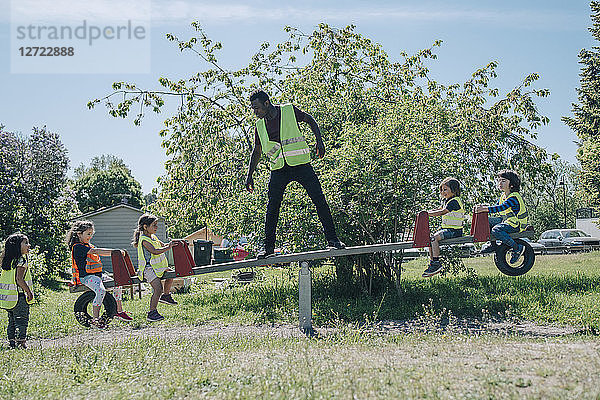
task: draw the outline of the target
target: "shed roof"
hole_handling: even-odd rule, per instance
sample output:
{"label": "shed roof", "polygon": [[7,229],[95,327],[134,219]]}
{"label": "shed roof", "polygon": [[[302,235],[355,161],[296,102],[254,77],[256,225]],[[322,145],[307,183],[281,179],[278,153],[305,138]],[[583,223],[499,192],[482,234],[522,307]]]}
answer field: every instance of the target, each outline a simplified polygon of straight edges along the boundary
{"label": "shed roof", "polygon": [[[132,210],[139,213],[140,215],[146,213],[142,210],[134,207],[127,204],[122,203],[117,205],[109,207],[102,208],[98,210],[82,214],[72,219],[73,221],[82,219],[83,218],[87,218],[99,215],[103,213],[109,212],[119,208],[124,208]],[[158,217],[159,219],[164,220],[162,217]]]}

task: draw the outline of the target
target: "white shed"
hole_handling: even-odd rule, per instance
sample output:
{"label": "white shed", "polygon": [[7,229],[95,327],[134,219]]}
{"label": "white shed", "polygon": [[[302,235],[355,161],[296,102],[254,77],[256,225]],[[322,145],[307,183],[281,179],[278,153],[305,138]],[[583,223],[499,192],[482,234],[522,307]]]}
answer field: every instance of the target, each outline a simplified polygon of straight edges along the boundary
{"label": "white shed", "polygon": [[[133,233],[137,225],[138,219],[145,212],[126,204],[120,204],[115,206],[103,209],[78,216],[72,221],[81,220],[89,220],[93,222],[95,227],[95,233],[91,243],[97,247],[120,249],[125,249],[129,254],[134,266],[137,271],[137,251],[131,244]],[[166,224],[163,218],[159,218],[158,225],[158,229],[156,234],[161,241],[168,242],[166,231]],[[110,257],[101,257],[102,264],[104,270],[112,273],[112,265]]]}

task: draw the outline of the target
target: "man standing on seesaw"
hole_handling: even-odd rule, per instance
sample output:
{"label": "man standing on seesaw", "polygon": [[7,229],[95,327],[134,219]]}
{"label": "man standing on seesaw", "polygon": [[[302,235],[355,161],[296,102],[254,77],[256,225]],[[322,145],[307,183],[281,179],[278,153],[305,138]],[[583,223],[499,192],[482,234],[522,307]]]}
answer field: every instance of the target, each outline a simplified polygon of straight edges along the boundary
{"label": "man standing on seesaw", "polygon": [[328,243],[328,248],[345,249],[345,244],[338,239],[333,222],[330,210],[322,190],[319,180],[310,163],[310,152],[307,143],[298,126],[298,122],[305,122],[309,125],[316,138],[316,149],[318,157],[323,158],[325,154],[325,149],[321,136],[320,129],[312,116],[300,110],[291,104],[275,105],[271,103],[268,95],[263,91],[257,91],[250,96],[251,107],[258,118],[255,128],[255,142],[249,165],[248,174],[246,180],[246,189],[251,192],[254,188],[253,174],[263,152],[268,159],[271,171],[268,189],[268,202],[265,225],[264,248],[257,254],[257,258],[265,258],[273,255],[275,246],[275,233],[281,204],[286,187],[292,181],[296,181],[302,185],[314,204]]}

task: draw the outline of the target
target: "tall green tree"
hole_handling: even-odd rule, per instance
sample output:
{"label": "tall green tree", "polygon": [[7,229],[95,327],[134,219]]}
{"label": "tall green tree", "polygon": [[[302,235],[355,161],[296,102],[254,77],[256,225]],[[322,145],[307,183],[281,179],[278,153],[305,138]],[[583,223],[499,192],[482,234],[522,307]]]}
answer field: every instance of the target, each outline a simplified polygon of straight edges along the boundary
{"label": "tall green tree", "polygon": [[[167,36],[183,51],[193,51],[207,67],[187,80],[158,79],[165,90],[147,91],[131,83],[115,82],[113,94],[89,102],[90,109],[103,101],[113,117],[127,117],[133,105],[159,111],[167,94],[181,97],[182,105],[178,113],[165,121],[166,128],[160,133],[169,159],[158,199],[151,207],[170,221],[174,236],[186,233],[206,224],[219,233],[234,232],[262,237],[269,172],[265,163],[256,172],[254,193],[245,193],[244,182],[248,159],[254,140],[254,118],[247,99],[253,90],[260,87],[270,93],[275,103],[292,102],[315,117],[320,126],[327,151],[326,157],[313,163],[321,179],[342,239],[349,244],[366,244],[407,238],[416,212],[437,202],[438,184],[445,176],[452,175],[462,180],[469,205],[498,195],[491,180],[498,169],[509,167],[519,170],[530,183],[546,170],[546,152],[528,142],[548,120],[538,113],[534,98],[548,95],[548,90],[532,88],[539,76],[532,74],[503,96],[491,84],[497,65],[494,61],[477,70],[465,84],[442,85],[430,78],[428,63],[437,58],[434,50],[441,42],[414,55],[402,54],[400,60],[391,60],[381,46],[356,32],[353,26],[337,30],[323,23],[310,35],[288,27],[289,39],[273,46],[265,42],[246,66],[238,70],[229,70],[219,63],[217,54],[222,45],[208,38],[198,24],[193,23],[199,35],[185,42],[172,35]],[[318,248],[323,242],[321,228],[313,206],[301,187],[291,183],[284,199],[278,227],[278,239],[291,250]],[[399,269],[390,258],[380,257],[364,268],[377,267],[367,273],[389,279],[399,276]],[[115,94],[125,99],[116,105],[110,101]],[[133,123],[139,124],[144,113],[138,113]],[[314,139],[305,126],[309,145]]]}
{"label": "tall green tree", "polygon": [[529,222],[535,227],[536,233],[540,234],[546,230],[560,228],[575,228],[576,222],[576,210],[586,204],[577,190],[579,186],[580,170],[577,166],[561,160],[558,155],[554,155],[545,173],[540,174],[534,185],[527,185],[522,192],[527,201],[529,208]]}
{"label": "tall green tree", "polygon": [[[576,133],[580,140],[580,145],[578,150],[577,157],[581,165],[581,174],[580,181],[581,189],[589,206],[600,208],[600,47],[594,46],[590,49],[582,49],[579,54],[581,67],[580,78],[580,86],[577,90],[579,102],[572,105],[573,117],[563,117],[563,121]],[[600,42],[600,1],[590,1],[592,25],[589,30],[596,41]]]}
{"label": "tall green tree", "polygon": [[27,235],[33,246],[38,247],[45,256],[47,267],[41,279],[50,278],[65,267],[66,248],[61,244],[68,226],[68,219],[76,213],[76,204],[67,184],[68,157],[67,152],[58,135],[43,128],[34,127],[28,136],[6,131],[2,125],[0,132],[0,237],[4,238],[10,234],[18,231]]}
{"label": "tall green tree", "polygon": [[125,165],[124,161],[116,157],[109,155],[102,156],[93,158],[89,167],[81,165],[75,170],[74,179],[72,182],[73,189],[78,206],[81,212],[88,212],[97,210],[104,207],[110,207],[118,204],[125,200],[130,205],[134,207],[141,208],[143,201],[141,187],[140,183],[133,177],[130,169]]}

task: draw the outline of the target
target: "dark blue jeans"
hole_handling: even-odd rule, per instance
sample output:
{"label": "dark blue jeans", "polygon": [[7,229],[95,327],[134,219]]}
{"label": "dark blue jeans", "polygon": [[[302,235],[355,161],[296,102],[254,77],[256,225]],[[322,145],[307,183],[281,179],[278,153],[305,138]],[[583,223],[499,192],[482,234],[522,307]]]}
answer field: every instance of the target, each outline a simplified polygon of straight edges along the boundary
{"label": "dark blue jeans", "polygon": [[337,240],[337,236],[334,226],[330,210],[324,195],[318,178],[310,163],[291,167],[286,164],[283,168],[271,172],[268,190],[268,201],[265,225],[265,237],[264,244],[266,248],[274,248],[276,227],[278,221],[281,203],[287,186],[290,182],[295,181],[303,186],[315,206],[320,221],[323,227],[326,240],[330,241]]}
{"label": "dark blue jeans", "polygon": [[491,233],[496,239],[516,250],[518,246],[514,240],[508,234],[519,232],[519,229],[511,226],[509,224],[502,222],[502,217],[489,217],[489,222]]}

